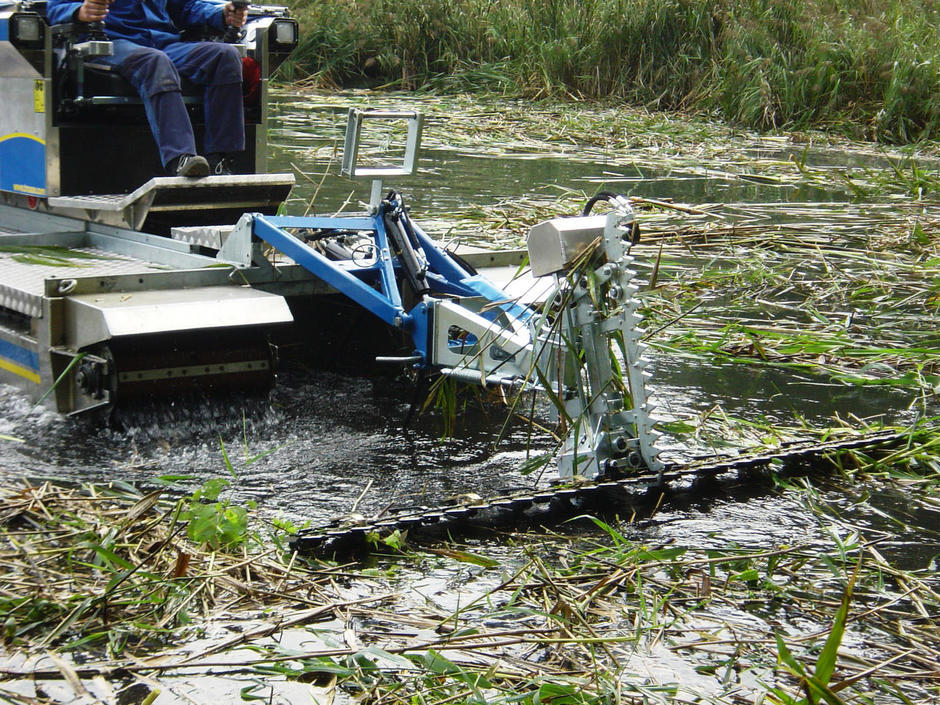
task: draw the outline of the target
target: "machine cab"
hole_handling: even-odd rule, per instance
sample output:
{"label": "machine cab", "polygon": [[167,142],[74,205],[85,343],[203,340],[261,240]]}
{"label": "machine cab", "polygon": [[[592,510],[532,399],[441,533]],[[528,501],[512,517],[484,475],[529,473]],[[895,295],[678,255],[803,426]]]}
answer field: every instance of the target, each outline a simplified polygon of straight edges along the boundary
{"label": "machine cab", "polygon": [[[166,234],[180,213],[186,212],[186,224],[233,222],[245,210],[273,211],[286,196],[294,177],[267,174],[267,102],[270,76],[298,44],[297,24],[283,7],[251,6],[243,40],[243,88],[247,149],[235,160],[235,175],[194,180],[165,177],[140,97],[125,80],[96,59],[109,52],[110,42],[89,37],[86,24],[47,25],[44,0],[0,3],[0,84],[3,98],[0,108],[0,198],[7,203],[44,209],[107,224]],[[202,90],[184,82],[183,93],[199,145],[203,131]],[[191,39],[215,39],[209,29]]]}

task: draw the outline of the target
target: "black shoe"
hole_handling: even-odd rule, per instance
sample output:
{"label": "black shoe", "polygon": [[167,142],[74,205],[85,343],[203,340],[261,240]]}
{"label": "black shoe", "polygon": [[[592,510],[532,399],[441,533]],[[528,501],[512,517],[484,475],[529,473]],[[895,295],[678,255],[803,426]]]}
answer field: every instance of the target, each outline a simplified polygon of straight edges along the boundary
{"label": "black shoe", "polygon": [[173,176],[194,177],[201,177],[208,176],[210,172],[209,164],[204,157],[196,155],[184,154],[175,158],[168,163],[166,168],[169,174]]}
{"label": "black shoe", "polygon": [[233,166],[232,161],[228,156],[223,153],[209,153],[207,156],[208,163],[211,175],[217,176],[220,175],[232,175],[233,171]]}

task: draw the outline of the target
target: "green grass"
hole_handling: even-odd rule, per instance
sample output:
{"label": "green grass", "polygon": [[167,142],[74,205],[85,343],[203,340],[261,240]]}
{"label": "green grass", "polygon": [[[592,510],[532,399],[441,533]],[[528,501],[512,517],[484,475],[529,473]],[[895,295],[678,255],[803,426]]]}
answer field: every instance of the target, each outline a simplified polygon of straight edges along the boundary
{"label": "green grass", "polygon": [[666,110],[695,110],[720,116],[737,124],[763,129],[825,127],[886,142],[910,142],[936,138],[940,127],[940,44],[936,41],[940,17],[935,0],[631,0],[587,0],[577,3],[554,0],[415,0],[321,3],[293,0],[291,6],[301,22],[302,42],[284,76],[290,80],[306,76],[321,85],[387,85],[408,89],[494,90],[529,96],[562,96],[623,101]]}

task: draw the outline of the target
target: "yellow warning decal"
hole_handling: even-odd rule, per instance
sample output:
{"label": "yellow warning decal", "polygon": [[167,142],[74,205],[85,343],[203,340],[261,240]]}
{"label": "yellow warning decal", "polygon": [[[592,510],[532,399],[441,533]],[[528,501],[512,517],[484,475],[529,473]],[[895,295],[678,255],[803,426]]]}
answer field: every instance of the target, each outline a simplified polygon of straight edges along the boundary
{"label": "yellow warning decal", "polygon": [[45,189],[37,187],[19,184],[13,184],[12,187],[14,191],[34,195],[40,196],[44,196],[46,193]]}
{"label": "yellow warning decal", "polygon": [[0,370],[5,370],[35,383],[39,384],[41,381],[40,375],[35,372],[14,362],[1,358],[0,359]]}
{"label": "yellow warning decal", "polygon": [[34,112],[39,113],[45,113],[45,87],[44,80],[34,80]]}

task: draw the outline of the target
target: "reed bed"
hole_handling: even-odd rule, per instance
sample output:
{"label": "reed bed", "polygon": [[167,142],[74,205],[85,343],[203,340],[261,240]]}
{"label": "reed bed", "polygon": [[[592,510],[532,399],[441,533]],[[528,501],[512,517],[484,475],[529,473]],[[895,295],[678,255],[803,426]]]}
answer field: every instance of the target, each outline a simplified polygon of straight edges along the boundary
{"label": "reed bed", "polygon": [[[940,154],[936,141],[925,141],[916,145],[894,146],[850,140],[833,132],[810,129],[773,135],[730,126],[707,115],[673,115],[636,106],[520,99],[504,96],[467,94],[442,95],[384,90],[322,90],[301,86],[274,90],[275,109],[281,100],[285,107],[310,108],[296,128],[307,127],[328,151],[341,146],[345,113],[350,107],[419,110],[424,114],[426,128],[421,141],[425,149],[447,149],[474,155],[485,149],[487,156],[561,156],[580,161],[628,161],[625,166],[659,166],[662,170],[698,168],[719,177],[715,162],[722,162],[728,174],[758,177],[817,178],[831,185],[830,175],[851,165],[838,163],[847,152],[858,161],[849,172],[864,177],[867,165],[886,179],[884,186],[910,178],[912,164],[935,184],[938,178],[936,159]],[[927,159],[928,166],[921,170],[919,158]],[[311,136],[291,131],[291,138]]]}
{"label": "reed bed", "polygon": [[[144,494],[127,485],[65,487],[48,483],[0,489],[0,531],[3,537],[3,595],[0,602],[5,642],[30,651],[100,649],[112,657],[158,648],[193,630],[192,625],[224,613],[281,606],[319,608],[329,603],[318,590],[329,578],[327,571],[316,577],[297,565],[278,542],[252,532],[222,545],[205,535],[205,540],[191,540],[193,522],[188,499],[172,501],[160,489]],[[246,508],[225,506],[246,516]],[[213,504],[196,501],[203,508]]]}
{"label": "reed bed", "polygon": [[319,85],[380,85],[411,89],[494,91],[526,96],[609,99],[668,110],[699,110],[751,128],[768,129],[816,126],[889,142],[908,142],[935,138],[940,123],[936,4],[928,0],[901,3],[896,0],[764,0],[760,2],[645,0],[592,0],[585,2],[510,0],[371,2],[317,3],[293,0],[290,4],[302,23],[301,43],[283,76],[292,81],[302,77]]}
{"label": "reed bed", "polygon": [[[672,354],[715,356],[729,360],[813,368],[847,383],[912,385],[934,394],[940,379],[940,344],[934,324],[938,305],[935,286],[940,220],[918,208],[895,205],[852,209],[830,204],[769,205],[731,205],[708,209],[710,221],[696,226],[688,222],[671,232],[657,229],[665,218],[650,217],[647,243],[641,250],[647,271],[655,273],[655,287],[647,298],[656,345]],[[683,315],[695,306],[695,314]]]}

